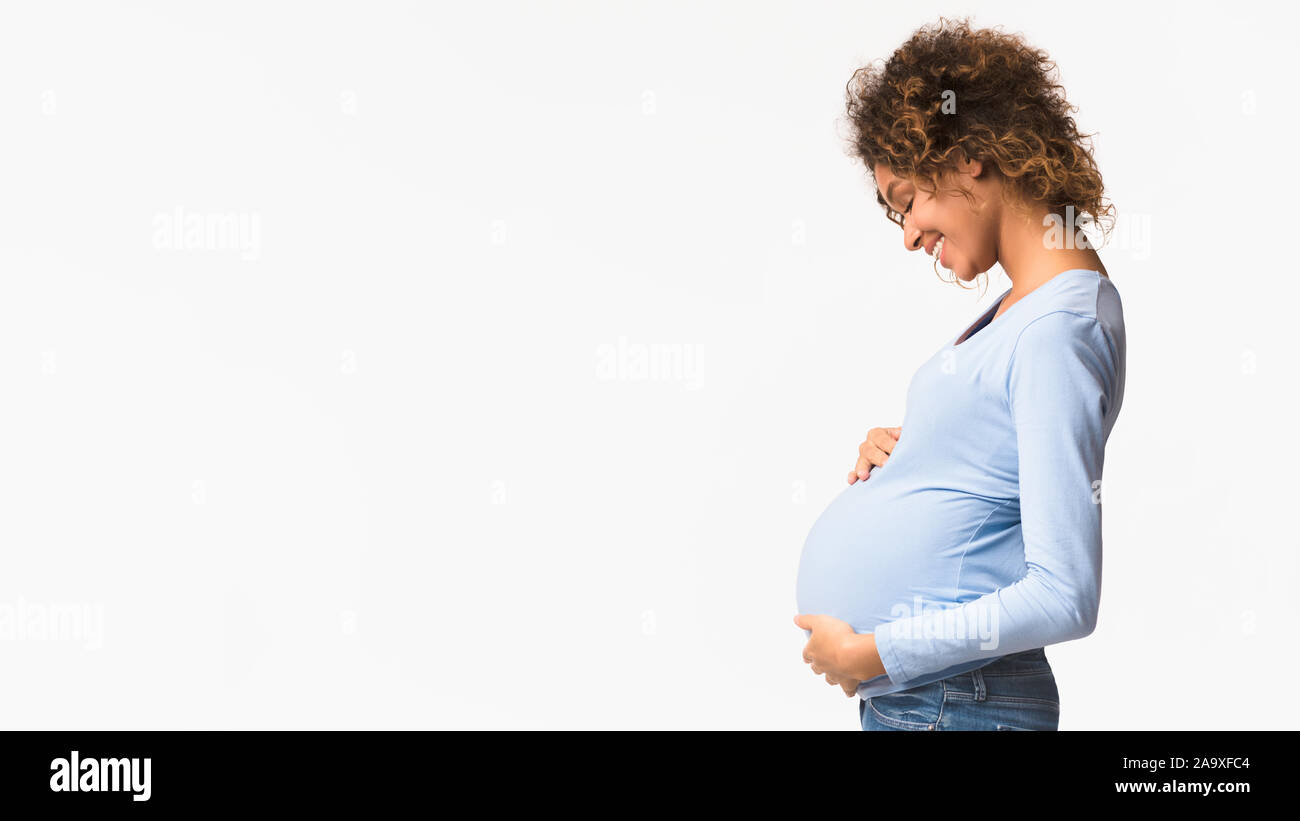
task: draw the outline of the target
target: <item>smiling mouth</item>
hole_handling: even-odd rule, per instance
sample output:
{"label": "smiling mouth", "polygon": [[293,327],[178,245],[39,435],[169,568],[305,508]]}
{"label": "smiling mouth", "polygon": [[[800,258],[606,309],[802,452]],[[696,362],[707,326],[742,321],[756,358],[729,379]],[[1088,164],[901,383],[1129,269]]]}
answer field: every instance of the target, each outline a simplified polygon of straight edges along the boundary
{"label": "smiling mouth", "polygon": [[941,264],[943,263],[943,251],[945,243],[945,237],[941,236],[935,244],[931,253],[932,257]]}

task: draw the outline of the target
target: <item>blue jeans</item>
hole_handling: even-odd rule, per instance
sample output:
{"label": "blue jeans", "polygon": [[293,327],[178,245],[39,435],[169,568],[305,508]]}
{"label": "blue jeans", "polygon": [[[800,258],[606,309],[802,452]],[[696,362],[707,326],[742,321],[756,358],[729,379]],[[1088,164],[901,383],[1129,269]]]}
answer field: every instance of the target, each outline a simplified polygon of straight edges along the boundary
{"label": "blue jeans", "polygon": [[1039,648],[1001,657],[979,669],[910,689],[858,701],[862,730],[1058,730],[1059,696],[1054,676],[1043,649]]}

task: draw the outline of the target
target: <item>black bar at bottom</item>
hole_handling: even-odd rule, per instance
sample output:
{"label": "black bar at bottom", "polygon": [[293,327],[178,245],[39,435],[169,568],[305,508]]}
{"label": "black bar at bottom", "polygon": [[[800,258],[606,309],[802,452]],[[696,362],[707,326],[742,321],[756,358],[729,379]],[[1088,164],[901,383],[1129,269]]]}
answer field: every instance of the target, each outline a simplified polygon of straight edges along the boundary
{"label": "black bar at bottom", "polygon": [[1294,731],[980,733],[504,731],[198,731],[140,732],[10,731],[0,736],[0,786],[7,808],[22,804],[48,810],[150,812],[165,808],[215,810],[275,806],[332,810],[415,806],[431,811],[498,811],[515,807],[524,812],[590,810],[612,812],[689,809],[705,802],[720,809],[765,804],[785,796],[815,815],[842,808],[865,813],[890,798],[920,807],[941,799],[985,807],[987,800],[1039,794],[1064,806],[1100,800],[1124,804],[1196,800],[1206,807],[1228,810],[1256,797],[1287,798],[1283,777],[1296,762]]}

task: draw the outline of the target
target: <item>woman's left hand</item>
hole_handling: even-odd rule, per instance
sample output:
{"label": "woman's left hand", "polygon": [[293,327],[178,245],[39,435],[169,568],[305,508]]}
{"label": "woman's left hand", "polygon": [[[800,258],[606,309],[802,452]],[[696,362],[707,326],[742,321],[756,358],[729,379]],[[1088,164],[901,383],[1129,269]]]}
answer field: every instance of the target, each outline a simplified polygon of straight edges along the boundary
{"label": "woman's left hand", "polygon": [[838,677],[830,673],[826,673],[824,677],[829,685],[839,685],[847,697],[851,698],[855,696],[860,682],[855,679]]}
{"label": "woman's left hand", "polygon": [[[875,647],[874,634],[856,634],[848,623],[829,615],[797,615],[794,620],[797,627],[813,632],[803,651],[803,660],[810,665],[815,674],[826,675],[828,683],[841,685],[849,696],[856,692],[857,682],[886,673]],[[847,683],[852,683],[852,692],[848,688]]]}

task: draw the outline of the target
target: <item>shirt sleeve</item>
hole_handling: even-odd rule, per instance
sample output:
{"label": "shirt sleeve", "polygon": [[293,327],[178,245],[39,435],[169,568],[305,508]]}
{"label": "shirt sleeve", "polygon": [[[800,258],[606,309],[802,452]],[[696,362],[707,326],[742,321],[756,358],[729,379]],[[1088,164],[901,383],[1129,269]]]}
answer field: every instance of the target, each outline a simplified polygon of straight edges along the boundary
{"label": "shirt sleeve", "polygon": [[1016,582],[965,603],[884,623],[874,630],[877,648],[890,680],[898,685],[952,666],[1081,638],[1093,632],[1098,615],[1102,564],[1100,485],[1108,416],[1116,385],[1116,363],[1097,318],[1058,310],[1033,320],[1021,333],[1010,357],[1007,379],[1007,399],[1015,430],[1018,450],[1020,519],[1027,572]]}

